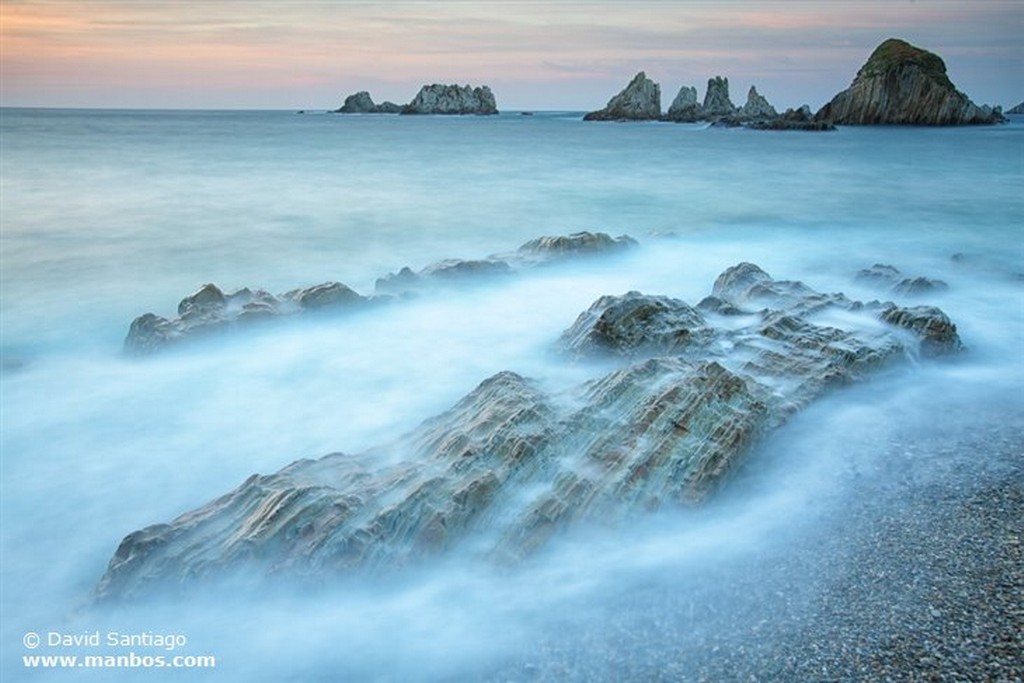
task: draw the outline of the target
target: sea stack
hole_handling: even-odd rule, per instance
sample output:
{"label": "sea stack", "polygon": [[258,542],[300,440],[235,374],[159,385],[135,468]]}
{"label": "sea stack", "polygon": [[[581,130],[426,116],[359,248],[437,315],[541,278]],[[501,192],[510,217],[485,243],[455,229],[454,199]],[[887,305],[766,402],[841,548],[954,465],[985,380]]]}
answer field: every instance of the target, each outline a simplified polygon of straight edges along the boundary
{"label": "sea stack", "polygon": [[495,98],[489,87],[485,85],[478,87],[436,84],[423,86],[412,101],[401,109],[402,114],[493,115],[498,114]]}
{"label": "sea stack", "polygon": [[710,119],[733,116],[736,112],[736,108],[729,98],[729,87],[728,78],[718,76],[709,79],[703,105],[704,118]]}
{"label": "sea stack", "polygon": [[661,116],[661,104],[660,85],[647,78],[645,73],[641,70],[631,81],[626,88],[609,100],[605,108],[584,115],[584,121],[617,121],[640,120],[658,120]]}
{"label": "sea stack", "polygon": [[755,86],[751,86],[745,105],[738,112],[739,117],[743,120],[753,120],[774,119],[779,116],[778,112],[768,101],[764,96],[758,93]]}
{"label": "sea stack", "polygon": [[816,114],[816,119],[843,125],[957,125],[998,123],[1004,121],[1000,110],[980,107],[957,89],[947,76],[945,64],[940,56],[892,37],[879,45],[858,72],[850,87],[839,93]]}
{"label": "sea stack", "polygon": [[697,98],[697,91],[695,87],[691,86],[682,86],[669,108],[668,112],[664,118],[668,121],[681,122],[695,122],[701,120],[704,115],[702,107]]}

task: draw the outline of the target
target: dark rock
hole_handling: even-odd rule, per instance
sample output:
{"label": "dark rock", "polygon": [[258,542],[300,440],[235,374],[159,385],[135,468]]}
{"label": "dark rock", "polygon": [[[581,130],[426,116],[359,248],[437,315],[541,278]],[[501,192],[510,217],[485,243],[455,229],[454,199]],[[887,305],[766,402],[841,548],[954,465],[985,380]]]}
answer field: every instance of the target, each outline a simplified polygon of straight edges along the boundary
{"label": "dark rock", "polygon": [[1024,114],[1024,102],[1023,102],[1013,107],[1006,111],[1006,114],[1013,115],[1020,115]]}
{"label": "dark rock", "polygon": [[636,245],[636,241],[624,235],[615,239],[604,233],[579,232],[568,235],[540,237],[523,244],[517,251],[492,255],[485,259],[475,260],[445,260],[429,265],[417,273],[407,267],[376,280],[375,291],[383,294],[404,295],[439,286],[447,286],[473,278],[509,275],[517,271],[578,257],[619,252]]}
{"label": "dark rock", "polygon": [[593,356],[610,355],[628,357],[639,355],[678,354],[690,347],[705,346],[715,335],[697,310],[680,300],[662,296],[644,295],[634,290],[621,296],[602,296],[587,311],[583,312],[559,340],[560,347],[576,356]]}
{"label": "dark rock", "polygon": [[[163,585],[185,591],[197,582],[231,577],[236,569],[270,576],[327,577],[362,568],[388,572],[459,547],[507,563],[535,551],[563,526],[584,521],[616,520],[667,505],[698,504],[722,486],[759,438],[823,393],[862,378],[919,346],[922,357],[961,350],[955,327],[938,308],[861,304],[838,294],[821,294],[798,282],[777,281],[753,264],[741,263],[721,274],[704,306],[722,311],[755,303],[766,307],[717,330],[695,309],[676,299],[634,293],[599,299],[563,336],[560,343],[578,357],[621,358],[624,365],[599,378],[551,397],[532,381],[509,371],[493,375],[451,408],[391,443],[360,455],[332,454],[316,460],[300,460],[269,476],[253,475],[234,491],[176,519],[129,534],[120,544],[96,590],[98,600],[131,599]],[[815,314],[831,308],[843,311],[841,327],[822,323]],[[875,316],[889,324],[879,329]]]}
{"label": "dark rock", "polygon": [[401,106],[391,102],[384,102],[378,105],[374,103],[370,95],[367,91],[360,91],[347,97],[342,107],[333,111],[336,113],[398,113],[402,110]]}
{"label": "dark rock", "polygon": [[669,108],[664,119],[669,121],[678,122],[696,122],[704,119],[704,113],[702,105],[697,101],[697,91],[695,87],[689,86],[682,86]]}
{"label": "dark rock", "polygon": [[1000,113],[994,110],[985,111],[956,89],[946,74],[946,66],[939,56],[898,39],[889,39],[878,46],[858,72],[850,87],[838,94],[816,114],[816,119],[843,125],[908,124],[913,125],[953,125],[998,123],[1004,120]]}
{"label": "dark rock", "polygon": [[906,278],[902,277],[900,271],[891,265],[877,264],[868,269],[863,269],[857,273],[855,279],[859,282],[886,289],[899,296],[917,296],[925,294],[932,294],[948,290],[948,285],[944,281],[923,277]]}
{"label": "dark rock", "polygon": [[614,239],[606,233],[583,231],[566,235],[540,237],[523,244],[518,251],[520,255],[533,258],[539,256],[547,259],[588,254],[619,252],[637,245],[637,241],[625,234]]}
{"label": "dark rock", "polygon": [[769,120],[778,118],[779,114],[766,98],[758,93],[755,87],[751,86],[748,95],[746,103],[739,109],[738,114],[740,118],[748,121],[761,120]]}
{"label": "dark rock", "polygon": [[829,121],[808,121],[804,122],[788,120],[781,117],[775,119],[749,122],[746,127],[754,130],[797,131],[823,132],[836,130],[836,126]]}
{"label": "dark rock", "polygon": [[452,259],[438,262],[425,268],[420,275],[425,278],[435,278],[445,280],[454,280],[484,276],[506,275],[511,274],[512,270],[508,263],[500,260],[470,260]]}
{"label": "dark rock", "polygon": [[328,282],[284,295],[287,298],[296,301],[303,310],[316,310],[354,305],[365,302],[365,298],[360,295],[350,288],[343,284],[335,282]]}
{"label": "dark rock", "polygon": [[488,85],[478,87],[438,84],[423,86],[412,101],[400,109],[402,114],[418,114],[425,115],[434,114],[457,115],[498,115],[495,98]]}
{"label": "dark rock", "polygon": [[[302,289],[297,289],[275,296],[265,291],[245,288],[226,294],[214,284],[207,284],[178,303],[178,318],[167,319],[148,312],[131,323],[124,345],[125,350],[132,355],[147,355],[214,332],[228,330],[258,322],[315,312],[349,310],[366,304],[382,302],[389,297],[364,297],[342,283],[329,282]],[[475,260],[450,259],[431,264],[417,273],[407,267],[378,279],[375,286],[377,294],[404,295],[432,288],[449,287],[470,281],[508,275],[537,266],[582,256],[618,252],[637,244],[628,236],[613,238],[603,233],[578,232],[570,235],[540,237],[525,244],[517,251]]]}
{"label": "dark rock", "polygon": [[605,108],[588,113],[584,117],[584,121],[618,121],[641,120],[658,120],[661,116],[661,103],[660,86],[646,77],[645,73],[641,70],[622,91],[609,100]]}
{"label": "dark rock", "polygon": [[880,319],[892,325],[909,330],[920,339],[919,349],[922,355],[929,356],[947,355],[960,352],[964,347],[958,335],[956,327],[942,310],[932,306],[920,306],[905,308],[889,304],[881,311]]}
{"label": "dark rock", "polygon": [[719,117],[727,117],[735,114],[737,109],[730,99],[728,78],[718,76],[709,79],[703,105],[704,118],[713,119]]}

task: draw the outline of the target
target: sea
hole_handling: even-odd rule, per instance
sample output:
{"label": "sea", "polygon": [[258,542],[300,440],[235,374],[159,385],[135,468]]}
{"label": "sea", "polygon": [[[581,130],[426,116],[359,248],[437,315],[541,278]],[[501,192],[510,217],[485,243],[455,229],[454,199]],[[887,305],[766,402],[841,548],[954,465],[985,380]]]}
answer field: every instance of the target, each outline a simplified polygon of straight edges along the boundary
{"label": "sea", "polygon": [[[587,648],[591,633],[629,608],[640,625],[651,604],[622,598],[643,585],[644,595],[700,593],[678,577],[705,572],[812,534],[816,519],[849,503],[839,482],[852,468],[866,472],[885,449],[941,428],[965,434],[995,420],[1021,426],[1024,396],[1024,119],[995,126],[952,128],[847,127],[824,133],[756,131],[670,123],[584,123],[580,112],[508,112],[488,117],[353,115],[290,111],[76,110],[8,108],[0,111],[0,263],[2,511],[2,676],[5,681],[136,680],[463,681],[522,679],[557,669],[545,653],[571,650],[606,663],[607,680],[622,680],[615,667],[644,653]],[[699,302],[722,270],[743,261],[754,262],[773,276],[859,299],[940,306],[955,323],[967,350],[952,361],[910,358],[864,383],[834,392],[801,413],[754,449],[719,501],[698,510],[665,510],[608,527],[568,530],[537,557],[514,569],[458,556],[380,577],[341,577],[317,587],[278,585],[133,602],[113,609],[93,606],[92,592],[124,535],[148,525],[166,522],[233,489],[253,473],[269,474],[298,459],[365,451],[440,413],[496,371],[513,370],[557,393],[602,371],[551,353],[559,334],[599,296],[634,290]],[[583,231],[632,236],[639,246],[616,258],[580,259],[498,280],[473,282],[353,316],[311,317],[219,336],[142,359],[123,352],[130,321],[146,312],[174,318],[178,302],[207,283],[279,293],[333,280],[370,295],[379,276],[452,258],[474,259],[512,251],[533,238]],[[907,301],[854,277],[876,262],[947,283],[949,289]],[[47,663],[26,656],[128,656],[123,667],[92,671],[79,660]],[[672,628],[673,615],[651,610],[651,629]],[[192,668],[158,668],[180,654]],[[685,667],[684,642],[672,656]]]}

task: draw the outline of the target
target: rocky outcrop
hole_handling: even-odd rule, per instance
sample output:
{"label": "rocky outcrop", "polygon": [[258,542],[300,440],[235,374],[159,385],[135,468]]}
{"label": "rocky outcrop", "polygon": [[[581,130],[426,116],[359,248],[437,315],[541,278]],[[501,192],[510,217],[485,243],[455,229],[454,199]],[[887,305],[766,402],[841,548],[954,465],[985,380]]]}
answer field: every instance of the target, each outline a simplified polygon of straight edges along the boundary
{"label": "rocky outcrop", "polygon": [[664,120],[683,123],[701,121],[704,117],[704,113],[702,105],[698,101],[696,88],[692,86],[682,86],[671,104]]}
{"label": "rocky outcrop", "polygon": [[797,109],[788,109],[781,115],[776,118],[763,120],[753,121],[747,124],[749,128],[759,130],[771,130],[828,131],[835,130],[835,126],[829,121],[822,121],[816,120],[808,105],[804,105]]}
{"label": "rocky outcrop", "polygon": [[957,90],[947,75],[945,63],[939,56],[898,39],[889,39],[878,46],[858,72],[850,87],[839,93],[816,114],[816,118],[842,125],[955,125],[996,123],[1004,120],[998,109],[987,111],[975,104],[964,94]]}
{"label": "rocky outcrop", "polygon": [[584,121],[618,121],[641,120],[658,120],[661,116],[661,102],[660,85],[647,78],[645,73],[641,70],[622,91],[609,100],[605,108],[588,113],[584,117]]}
{"label": "rocky outcrop", "polygon": [[412,101],[401,109],[401,114],[415,114],[430,115],[434,114],[455,115],[493,115],[498,114],[495,98],[488,86],[472,87],[468,85],[461,86],[455,85],[432,84],[423,86]]}
{"label": "rocky outcrop", "polygon": [[386,101],[378,105],[374,103],[368,91],[360,91],[346,97],[343,106],[337,109],[332,113],[385,113],[392,114],[401,112],[401,106],[391,102]]}
{"label": "rocky outcrop", "polygon": [[349,310],[371,301],[340,283],[330,282],[303,289],[298,289],[276,296],[264,291],[245,288],[226,294],[214,284],[203,285],[198,291],[182,299],[178,306],[178,318],[169,319],[149,313],[139,316],[131,323],[124,345],[126,352],[133,355],[145,355],[215,333],[250,326],[254,323],[312,311]]}
{"label": "rocky outcrop", "polygon": [[[295,289],[276,296],[263,290],[245,288],[226,294],[214,284],[206,284],[193,294],[180,300],[177,318],[167,318],[146,312],[131,323],[124,345],[125,351],[133,356],[143,356],[218,333],[247,328],[260,321],[278,320],[302,314],[352,311],[366,304],[382,304],[389,300],[388,296],[363,296],[340,282],[329,282],[302,289]],[[617,253],[636,245],[636,241],[626,235],[615,238],[603,233],[579,232],[568,235],[539,237],[524,244],[516,251],[474,260],[448,259],[429,265],[416,273],[407,267],[378,279],[376,283],[376,294],[401,295],[513,274],[533,267],[579,257]]]}
{"label": "rocky outcrop", "polygon": [[[184,591],[196,583],[232,577],[238,570],[255,575],[324,578],[355,570],[388,571],[457,549],[507,563],[534,552],[562,527],[583,521],[612,522],[664,506],[698,504],[719,488],[761,437],[825,391],[862,379],[881,366],[910,354],[928,356],[955,353],[962,348],[955,327],[938,308],[855,302],[840,294],[822,294],[799,282],[776,280],[752,263],[741,263],[721,273],[708,297],[696,309],[677,299],[633,293],[599,298],[562,336],[556,346],[579,363],[594,359],[614,364],[603,376],[555,394],[511,371],[489,377],[455,406],[392,442],[358,455],[332,454],[316,460],[300,460],[272,475],[252,475],[234,491],[172,521],[130,533],[122,540],[96,590],[99,600],[134,598],[162,586]],[[219,305],[218,293],[208,290],[194,301],[196,306]]]}
{"label": "rocky outcrop", "polygon": [[716,118],[733,116],[737,109],[730,99],[728,78],[718,76],[709,79],[703,105],[704,117],[710,120]]}
{"label": "rocky outcrop", "polygon": [[406,266],[396,273],[390,273],[376,280],[374,289],[378,294],[403,295],[459,284],[469,278],[478,279],[509,275],[541,265],[552,264],[572,258],[599,255],[612,255],[637,245],[636,241],[625,235],[615,238],[603,233],[594,233],[586,231],[565,235],[540,237],[523,244],[517,251],[491,255],[485,259],[471,260],[448,259],[429,265],[417,272]]}
{"label": "rocky outcrop", "polygon": [[1012,115],[1020,115],[1024,114],[1024,102],[1021,103],[1009,109],[1006,113]]}
{"label": "rocky outcrop", "polygon": [[921,276],[913,277],[905,277],[893,266],[885,264],[874,264],[871,268],[863,269],[856,274],[855,278],[858,282],[870,285],[888,291],[897,296],[916,296],[939,293],[948,290],[948,284],[944,281]]}
{"label": "rocky outcrop", "polygon": [[758,93],[755,86],[752,86],[748,92],[747,101],[739,110],[737,114],[741,119],[749,121],[758,120],[768,120],[776,118],[780,115],[766,98]]}

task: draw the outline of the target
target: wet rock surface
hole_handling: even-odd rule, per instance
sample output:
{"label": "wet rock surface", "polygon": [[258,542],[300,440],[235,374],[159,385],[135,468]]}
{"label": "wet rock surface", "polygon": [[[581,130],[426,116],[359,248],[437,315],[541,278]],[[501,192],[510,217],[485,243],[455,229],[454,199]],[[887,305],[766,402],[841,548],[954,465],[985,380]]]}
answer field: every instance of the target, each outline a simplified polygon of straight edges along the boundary
{"label": "wet rock surface", "polygon": [[883,264],[874,264],[872,267],[860,270],[855,277],[858,282],[865,283],[900,296],[916,296],[941,293],[948,290],[948,284],[943,281],[922,276],[910,277],[904,277],[900,271],[891,265]]}
{"label": "wet rock surface", "polygon": [[287,318],[300,314],[356,311],[367,305],[385,303],[389,295],[402,295],[512,274],[519,270],[574,258],[619,253],[637,245],[629,236],[612,237],[603,233],[580,232],[567,235],[541,237],[527,242],[516,251],[475,260],[450,259],[431,264],[416,273],[407,267],[378,279],[375,296],[363,296],[340,282],[329,282],[291,291],[275,296],[263,290],[244,288],[227,294],[214,284],[207,284],[178,303],[178,318],[167,318],[151,313],[142,314],[131,323],[124,345],[125,351],[131,355],[144,356],[218,333],[249,328],[256,322]]}
{"label": "wet rock surface", "polygon": [[[701,503],[719,488],[756,442],[818,396],[909,355],[929,356],[960,351],[955,327],[938,308],[855,302],[840,294],[821,294],[801,282],[776,280],[754,264],[741,263],[721,273],[711,292],[718,304],[696,309],[679,300],[637,293],[602,298],[582,314],[556,345],[580,362],[620,359],[622,364],[596,380],[553,393],[511,371],[489,377],[454,407],[387,445],[356,455],[337,454],[297,462],[272,475],[253,475],[233,492],[179,518],[128,535],[120,545],[96,591],[100,599],[132,598],[167,584],[182,589],[244,568],[261,574],[327,578],[351,570],[388,571],[463,547],[504,564],[531,555],[560,530],[583,521],[606,523],[660,508]],[[205,287],[185,307],[220,310],[226,295]],[[523,248],[586,243],[587,238],[554,239]]]}
{"label": "wet rock surface", "polygon": [[837,474],[839,489],[791,538],[709,567],[690,566],[620,588],[620,594],[594,613],[567,614],[555,627],[524,643],[504,665],[475,673],[473,680],[558,682],[643,680],[664,682],[771,681],[1013,682],[1024,680],[1024,522],[1024,469],[1018,449],[1024,434],[1024,415],[1017,412],[980,419],[950,420],[923,439],[917,429],[893,434],[871,446],[877,456]]}

